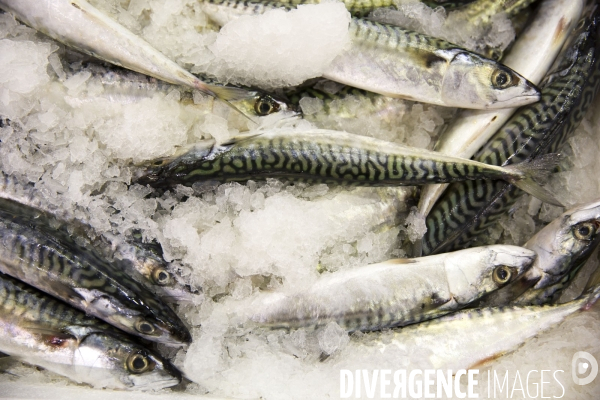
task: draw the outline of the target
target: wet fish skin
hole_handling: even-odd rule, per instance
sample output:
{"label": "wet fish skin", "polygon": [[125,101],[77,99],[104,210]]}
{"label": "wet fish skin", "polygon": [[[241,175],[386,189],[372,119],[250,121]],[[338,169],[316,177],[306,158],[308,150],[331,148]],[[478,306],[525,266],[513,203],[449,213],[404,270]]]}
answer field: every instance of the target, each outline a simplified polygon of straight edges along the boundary
{"label": "wet fish skin", "polygon": [[163,258],[155,251],[150,249],[140,241],[122,239],[110,233],[99,234],[94,228],[74,217],[73,213],[50,206],[43,201],[43,195],[31,185],[23,183],[14,177],[0,172],[0,210],[15,216],[28,219],[35,219],[36,226],[62,241],[79,246],[85,247],[87,253],[93,253],[95,260],[108,260],[125,270],[140,283],[164,298],[168,297],[180,300],[190,300],[190,293],[177,283]]}
{"label": "wet fish skin", "polygon": [[[503,62],[508,66],[520,72],[535,84],[539,84],[552,65],[567,38],[579,20],[585,4],[585,0],[553,0],[546,1],[529,26],[512,48]],[[516,108],[490,111],[478,110],[463,110],[440,136],[433,150],[466,158],[470,158],[489,141],[492,136],[497,132],[516,111]],[[419,208],[420,215],[427,216],[435,203],[440,197],[448,185],[428,185],[423,188]],[[530,48],[535,48],[537,52],[532,52]]]}
{"label": "wet fish skin", "polygon": [[[532,181],[528,165],[522,164],[508,170],[428,151],[363,136],[319,129],[302,132],[282,130],[244,134],[217,145],[214,140],[201,142],[179,156],[152,161],[149,165],[138,172],[135,183],[148,184],[154,187],[169,187],[177,184],[190,185],[197,181],[243,181],[251,179],[279,178],[310,183],[325,183],[361,186],[398,186],[471,179],[505,179],[551,202],[555,201],[543,189]],[[554,167],[554,162],[550,156],[546,169]]]}
{"label": "wet fish skin", "polygon": [[[529,339],[559,324],[572,314],[589,309],[600,296],[600,289],[596,287],[585,293],[578,299],[571,302],[556,306],[510,306],[497,308],[465,309],[443,317],[393,331],[391,335],[384,333],[372,335],[372,339],[362,343],[352,344],[343,351],[357,353],[362,357],[370,356],[375,360],[378,354],[385,353],[387,357],[400,349],[401,354],[408,347],[416,345],[421,349],[431,350],[431,355],[425,359],[415,360],[425,368],[458,370],[475,368],[485,362],[515,350]],[[437,351],[441,347],[445,348],[443,352]]]}
{"label": "wet fish skin", "polygon": [[195,89],[226,102],[238,98],[244,98],[248,95],[245,90],[233,87],[220,87],[206,84],[161,53],[145,41],[115,21],[108,17],[84,0],[0,0],[0,7],[16,16],[20,20],[35,29],[73,48],[113,64],[174,84],[186,86]]}
{"label": "wet fish skin", "polygon": [[390,25],[362,19],[352,18],[349,31],[352,38],[352,46],[337,56],[322,76],[331,80],[389,96],[451,107],[486,109],[514,107],[532,103],[539,100],[539,90],[522,76],[509,68],[445,41]]}
{"label": "wet fish skin", "polygon": [[71,240],[60,240],[52,234],[53,230],[43,224],[36,224],[35,212],[29,217],[23,212],[18,215],[0,209],[0,271],[17,278],[117,327],[127,332],[150,340],[172,345],[184,344],[191,341],[191,335],[176,314],[159,299],[132,278],[121,268],[102,259],[97,252],[85,248]]}
{"label": "wet fish skin", "polygon": [[[168,361],[139,345],[134,343],[114,328],[67,305],[42,292],[6,275],[0,273],[0,350],[20,360],[40,366],[78,382],[88,383],[93,386],[120,389],[148,389],[156,390],[176,385],[181,381],[181,375]],[[144,367],[139,369],[132,368],[137,364]]]}
{"label": "wet fish skin", "polygon": [[[158,92],[166,94],[173,90],[179,90],[183,104],[193,104],[193,92],[190,88],[183,86],[176,86],[146,75],[141,74],[118,67],[104,65],[100,63],[86,62],[81,68],[74,70],[66,67],[67,77],[82,73],[88,72],[92,75],[87,84],[97,84],[103,87],[104,91],[100,96],[116,102],[135,103]],[[247,116],[256,117],[266,116],[276,113],[290,117],[301,114],[299,108],[278,96],[259,89],[243,87],[247,94],[243,97],[228,101],[233,106]],[[209,77],[200,76],[203,82],[216,86],[227,87]],[[85,98],[70,99],[70,102],[87,102]]]}
{"label": "wet fish skin", "polygon": [[527,271],[516,281],[489,295],[480,302],[479,306],[490,307],[508,305],[540,305],[550,301],[559,290],[566,286],[600,243],[600,200],[569,209],[530,238],[522,247],[535,251],[538,256],[531,268]]}
{"label": "wet fish skin", "polygon": [[[600,87],[600,45],[599,30],[600,14],[595,6],[587,10],[553,67],[542,83],[542,100],[538,103],[521,108],[473,159],[496,165],[506,165],[537,157],[542,154],[555,153],[579,124]],[[507,212],[523,193],[514,186],[500,181],[467,181],[452,184],[435,205],[426,220],[427,232],[423,239],[423,254],[427,255],[471,246],[503,215]]]}
{"label": "wet fish skin", "polygon": [[536,256],[533,251],[514,246],[495,245],[416,259],[398,259],[332,273],[321,277],[312,286],[289,294],[273,293],[258,299],[251,304],[251,320],[262,326],[281,328],[319,327],[334,321],[347,331],[364,330],[375,330],[406,325],[438,317],[461,308],[485,294],[514,280],[530,266]]}
{"label": "wet fish skin", "polygon": [[[351,46],[338,55],[325,71],[323,77],[341,83],[388,96],[452,107],[487,109],[515,107],[539,101],[539,90],[532,83],[516,72],[492,60],[485,58],[446,41],[390,25],[359,18],[351,18],[349,31],[352,41]],[[243,15],[255,15],[279,7],[277,3],[253,3],[229,1],[223,3],[207,2],[204,9],[210,18],[221,25]],[[294,7],[281,3],[280,8],[290,9]]]}

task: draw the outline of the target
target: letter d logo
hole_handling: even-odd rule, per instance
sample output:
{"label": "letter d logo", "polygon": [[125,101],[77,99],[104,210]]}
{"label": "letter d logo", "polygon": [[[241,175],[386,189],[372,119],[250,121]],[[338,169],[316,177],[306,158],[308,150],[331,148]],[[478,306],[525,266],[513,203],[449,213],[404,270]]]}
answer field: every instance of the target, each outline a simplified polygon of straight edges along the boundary
{"label": "letter d logo", "polygon": [[[572,377],[575,384],[580,385],[586,385],[590,383],[595,379],[598,374],[598,362],[591,354],[586,352],[581,351],[576,353],[575,353],[572,359]],[[584,374],[589,371],[589,375],[587,377],[581,378],[578,376]]]}

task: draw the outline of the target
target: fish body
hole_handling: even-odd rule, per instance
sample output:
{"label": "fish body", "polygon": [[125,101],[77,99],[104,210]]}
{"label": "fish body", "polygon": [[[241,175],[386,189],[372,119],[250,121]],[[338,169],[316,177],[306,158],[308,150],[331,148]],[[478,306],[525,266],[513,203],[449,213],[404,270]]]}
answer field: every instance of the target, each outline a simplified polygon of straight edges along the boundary
{"label": "fish body", "polygon": [[[600,42],[598,32],[600,14],[597,7],[591,7],[585,12],[576,29],[571,33],[569,42],[565,46],[542,84],[542,99],[539,103],[523,107],[497,132],[489,143],[477,153],[474,159],[496,165],[507,165],[529,159],[535,159],[541,155],[556,152],[582,120],[588,107],[592,102],[600,86],[600,64],[599,60]],[[423,239],[423,254],[427,255],[469,246],[512,207],[522,192],[513,185],[498,181],[470,181],[452,184],[435,205],[426,220],[427,232]]]}
{"label": "fish body", "polygon": [[18,19],[35,29],[73,48],[108,62],[170,83],[189,87],[225,101],[246,96],[245,91],[238,88],[222,87],[206,84],[161,53],[145,41],[118,23],[105,15],[84,0],[1,0],[0,8],[10,12]]}
{"label": "fish body", "polygon": [[[351,45],[335,58],[323,74],[325,78],[348,85],[384,95],[450,107],[489,109],[515,107],[539,101],[539,91],[533,84],[513,70],[446,41],[390,25],[352,17],[348,31],[352,39]],[[265,3],[251,3],[228,1],[224,3],[208,2],[204,10],[217,23],[222,24],[244,15],[256,15],[275,8],[291,8],[289,4]]]}
{"label": "fish body", "polygon": [[524,305],[541,304],[548,300],[571,280],[569,276],[581,267],[600,243],[600,200],[568,210],[530,238],[522,247],[535,251],[538,256],[530,269],[514,282],[489,295],[481,302],[480,306],[502,306],[507,304]]}
{"label": "fish body", "polygon": [[325,183],[361,186],[397,186],[470,179],[505,179],[530,190],[543,197],[547,195],[531,179],[526,165],[505,169],[407,146],[358,135],[318,129],[303,132],[280,130],[242,135],[220,144],[212,140],[200,143],[179,157],[153,161],[149,167],[139,173],[136,182],[157,187],[169,187],[177,184],[190,185],[197,181],[217,181],[222,182],[277,178],[310,183]]}
{"label": "fish body", "polygon": [[[504,60],[504,64],[513,69],[518,71],[535,84],[539,84],[542,79],[553,63],[566,40],[580,18],[584,6],[585,0],[551,0],[544,2],[544,7],[540,8],[535,18],[519,38]],[[461,157],[470,158],[489,141],[492,136],[498,131],[515,112],[515,108],[489,111],[479,110],[464,110],[458,115],[441,135],[434,149],[445,154],[450,154]],[[423,188],[419,208],[420,215],[427,216],[435,203],[448,185],[428,185]],[[533,47],[536,51],[532,52]]]}
{"label": "fish body", "polygon": [[276,328],[296,328],[309,326],[313,327],[325,325],[333,321],[349,331],[360,330],[373,330],[405,325],[440,316],[461,308],[485,294],[513,280],[529,267],[535,258],[535,253],[515,246],[503,246],[499,245],[472,249],[417,259],[398,259],[333,273],[322,277],[313,285],[303,290],[289,295],[271,294],[252,304],[252,320],[260,324]]}
{"label": "fish body", "polygon": [[89,249],[72,240],[68,240],[58,231],[43,223],[36,223],[35,210],[29,216],[24,212],[15,213],[0,208],[0,230],[2,238],[0,242],[0,271],[23,281],[127,332],[150,340],[172,345],[187,343],[192,339],[188,330],[172,310],[143,286],[130,277],[124,269],[103,259],[94,249]]}
{"label": "fish body", "polygon": [[353,18],[349,30],[353,44],[332,62],[323,75],[328,79],[388,96],[402,98],[450,107],[489,109],[515,107],[539,101],[539,90],[522,76],[509,68],[445,41],[407,30],[391,25]]}
{"label": "fish body", "polygon": [[[75,70],[67,69],[67,78],[76,74],[89,72],[91,75],[87,82],[88,85],[97,85],[104,88],[100,96],[114,102],[129,104],[136,103],[157,93],[167,94],[173,90],[179,90],[182,104],[193,104],[193,90],[185,86],[176,86],[146,75],[139,74],[119,67],[109,66],[99,63],[87,62],[82,68]],[[275,113],[285,116],[293,116],[299,114],[297,107],[277,96],[258,89],[244,88],[246,92],[245,96],[230,100],[230,104],[247,116],[258,117],[270,115]],[[202,80],[212,85],[225,87],[212,79],[202,76]],[[84,98],[72,98],[69,103],[84,102],[89,101]]]}
{"label": "fish body", "polygon": [[50,206],[43,201],[43,195],[32,186],[25,184],[14,177],[0,172],[0,209],[13,216],[29,219],[34,219],[37,226],[43,226],[49,234],[64,242],[73,243],[74,246],[84,246],[87,252],[94,252],[97,259],[105,259],[117,264],[126,271],[140,283],[161,296],[185,300],[190,298],[189,292],[179,285],[169,270],[168,265],[157,251],[150,249],[140,241],[123,239],[110,233],[99,234],[93,227],[74,217],[73,213]]}
{"label": "fish body", "polygon": [[497,308],[467,309],[429,321],[403,328],[394,332],[389,338],[384,332],[385,343],[376,337],[371,341],[350,346],[345,351],[357,352],[363,356],[366,351],[374,358],[383,352],[387,358],[396,352],[402,353],[404,349],[414,347],[424,350],[429,350],[431,354],[425,359],[416,360],[426,368],[440,369],[457,371],[463,369],[470,369],[504,354],[515,350],[529,339],[559,324],[572,314],[589,309],[600,295],[600,289],[596,287],[574,301],[556,306],[512,306]]}
{"label": "fish body", "polygon": [[156,390],[176,385],[181,381],[181,375],[168,361],[130,340],[114,328],[59,301],[54,298],[8,276],[0,273],[0,351],[33,365],[37,365],[81,383],[86,383],[98,388],[133,389],[149,389]]}

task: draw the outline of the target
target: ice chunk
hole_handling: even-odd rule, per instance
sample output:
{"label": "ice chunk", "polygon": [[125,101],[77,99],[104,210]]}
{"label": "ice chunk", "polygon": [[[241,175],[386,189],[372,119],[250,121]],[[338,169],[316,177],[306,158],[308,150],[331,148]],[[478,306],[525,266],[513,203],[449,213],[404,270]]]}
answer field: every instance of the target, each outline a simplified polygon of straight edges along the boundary
{"label": "ice chunk", "polygon": [[301,5],[297,9],[287,12],[281,9],[271,10],[262,15],[241,17],[226,24],[221,30],[214,43],[210,48],[216,59],[213,64],[222,69],[212,68],[218,77],[225,78],[240,83],[271,87],[297,85],[310,78],[321,76],[325,69],[349,42],[348,27],[350,16],[343,3],[328,2],[314,5]]}

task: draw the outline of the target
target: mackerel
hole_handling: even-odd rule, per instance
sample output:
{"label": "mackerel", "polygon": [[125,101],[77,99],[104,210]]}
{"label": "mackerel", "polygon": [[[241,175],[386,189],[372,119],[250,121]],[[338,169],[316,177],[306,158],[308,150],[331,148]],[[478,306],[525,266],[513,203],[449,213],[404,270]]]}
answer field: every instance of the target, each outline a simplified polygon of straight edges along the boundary
{"label": "mackerel", "polygon": [[226,102],[248,96],[246,90],[233,87],[216,86],[205,83],[162,54],[148,43],[112,19],[108,17],[84,0],[0,0],[0,8],[12,13],[16,18],[33,28],[68,46],[105,61],[170,83],[195,89]]}
{"label": "mackerel", "polygon": [[600,200],[570,209],[538,232],[522,246],[535,252],[538,256],[531,268],[516,281],[482,299],[481,306],[499,306],[508,304],[521,305],[543,304],[548,301],[573,278],[573,274],[577,272],[600,243]]}
{"label": "mackerel", "polygon": [[[535,84],[539,84],[542,79],[553,63],[566,40],[580,18],[585,0],[547,0],[540,9],[535,18],[519,38],[510,52],[503,61],[505,65],[520,72]],[[475,153],[488,142],[494,133],[503,126],[516,110],[515,108],[491,111],[471,110],[464,110],[441,135],[434,149],[442,153],[468,158],[472,157]],[[428,185],[423,188],[419,205],[419,212],[426,217],[435,203],[448,185]],[[533,47],[536,51],[532,52]]]}
{"label": "mackerel", "polygon": [[540,163],[523,163],[506,168],[491,166],[422,149],[414,148],[373,138],[336,131],[320,130],[298,131],[281,129],[264,132],[255,132],[239,136],[219,144],[213,139],[200,142],[181,155],[152,161],[148,167],[139,171],[135,183],[148,184],[154,187],[171,187],[177,184],[190,185],[198,181],[216,181],[221,182],[242,181],[271,178],[280,178],[298,182],[340,184],[358,186],[392,186],[415,185],[431,182],[445,182],[475,179],[500,179],[511,182],[546,201],[556,204],[551,194],[534,182],[533,177],[540,173],[546,174],[556,163],[555,157],[549,157]]}
{"label": "mackerel", "polygon": [[178,384],[181,380],[181,374],[167,361],[158,355],[133,342],[117,330],[97,319],[89,316],[15,279],[0,273],[0,351],[12,356],[22,361],[45,368],[80,383],[86,383],[99,388],[157,390]]}
{"label": "mackerel", "polygon": [[[539,100],[539,91],[533,84],[513,70],[446,41],[390,25],[352,17],[349,30],[352,41],[351,46],[338,55],[325,71],[323,77],[341,83],[388,96],[452,107],[483,109],[509,108],[532,103]],[[205,12],[213,21],[222,24],[244,15],[256,15],[278,7],[290,10],[290,5],[274,3],[253,3],[230,1],[223,3],[212,0],[206,0]]]}
{"label": "mackerel", "polygon": [[[585,12],[576,30],[571,33],[569,42],[564,46],[561,54],[543,83],[542,99],[540,103],[521,108],[473,159],[496,165],[507,165],[533,159],[548,153],[555,153],[578,126],[600,87],[600,64],[598,57],[600,50],[599,30],[600,14],[597,7],[592,6]],[[516,186],[498,181],[470,181],[451,185],[444,195],[436,204],[426,219],[427,232],[423,240],[423,254],[427,255],[466,247],[497,221],[516,201],[523,194]]]}
{"label": "mackerel", "polygon": [[394,331],[391,335],[386,333],[375,334],[362,343],[353,343],[343,351],[351,352],[361,358],[368,357],[373,360],[384,355],[388,361],[395,353],[400,357],[406,357],[406,349],[416,348],[430,352],[428,356],[422,357],[423,352],[416,352],[420,357],[416,361],[421,368],[442,369],[455,371],[474,368],[488,361],[515,350],[528,340],[562,322],[569,316],[579,312],[588,310],[600,296],[600,287],[596,286],[585,293],[576,300],[557,306],[532,306],[526,307],[514,306],[497,308],[467,309],[433,320]]}
{"label": "mackerel", "polygon": [[347,331],[364,330],[374,330],[406,325],[438,317],[461,308],[485,294],[514,280],[528,268],[536,257],[535,252],[518,247],[497,245],[471,249],[416,259],[397,259],[324,275],[313,286],[288,294],[274,293],[260,298],[251,304],[252,320],[260,325],[279,328],[319,327],[334,321]]}
{"label": "mackerel", "polygon": [[191,336],[185,326],[173,311],[159,299],[132,278],[116,264],[108,262],[101,257],[96,250],[81,245],[72,240],[66,240],[60,230],[53,229],[43,222],[36,221],[37,210],[32,209],[29,215],[22,211],[16,212],[0,208],[0,230],[2,238],[0,242],[0,271],[23,281],[127,332],[150,340],[172,345],[177,345],[190,342]]}

